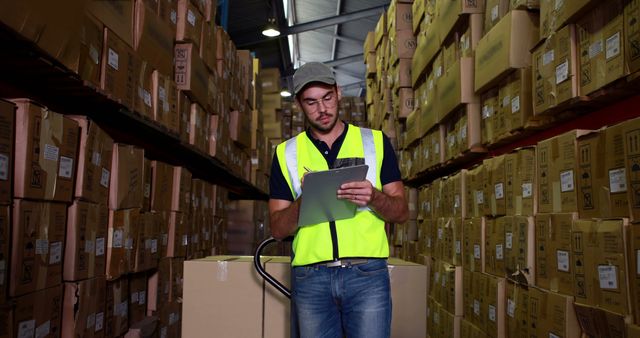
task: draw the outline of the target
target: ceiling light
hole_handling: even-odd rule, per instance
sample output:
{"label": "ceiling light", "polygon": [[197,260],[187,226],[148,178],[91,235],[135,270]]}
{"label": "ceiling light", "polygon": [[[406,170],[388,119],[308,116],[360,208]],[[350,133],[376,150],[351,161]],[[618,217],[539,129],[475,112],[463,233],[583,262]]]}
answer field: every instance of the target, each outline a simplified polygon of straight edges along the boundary
{"label": "ceiling light", "polygon": [[280,35],[280,32],[275,24],[275,20],[274,18],[270,18],[268,24],[267,24],[262,32],[263,35],[269,37],[276,37]]}
{"label": "ceiling light", "polygon": [[283,89],[280,93],[281,97],[288,97],[292,96],[291,92],[289,90],[285,89]]}

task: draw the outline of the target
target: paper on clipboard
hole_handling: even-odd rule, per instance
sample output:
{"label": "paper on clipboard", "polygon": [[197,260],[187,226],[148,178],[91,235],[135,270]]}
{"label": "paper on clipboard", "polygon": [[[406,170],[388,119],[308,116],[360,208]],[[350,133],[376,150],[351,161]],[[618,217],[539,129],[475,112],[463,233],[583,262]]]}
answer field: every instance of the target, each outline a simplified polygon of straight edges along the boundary
{"label": "paper on clipboard", "polygon": [[346,200],[337,199],[337,191],[343,183],[362,181],[366,179],[368,169],[368,165],[358,165],[354,166],[327,170],[326,171],[312,172],[306,175],[304,179],[304,184],[302,192],[303,197],[298,220],[298,226],[310,225],[344,219],[352,218],[355,214],[358,205]]}

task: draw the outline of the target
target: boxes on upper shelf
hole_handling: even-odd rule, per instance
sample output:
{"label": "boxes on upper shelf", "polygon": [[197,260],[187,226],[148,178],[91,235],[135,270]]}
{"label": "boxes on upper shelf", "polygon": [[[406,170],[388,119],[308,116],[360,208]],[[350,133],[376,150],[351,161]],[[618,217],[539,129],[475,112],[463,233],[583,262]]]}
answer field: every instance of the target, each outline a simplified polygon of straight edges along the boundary
{"label": "boxes on upper shelf", "polygon": [[[147,60],[152,68],[164,74],[170,74],[173,66],[173,45],[175,34],[168,23],[162,19],[152,7],[148,6],[146,1],[135,1],[135,19],[134,46],[138,54],[143,60]],[[158,2],[167,2],[165,0]],[[155,6],[158,6],[156,1]]]}
{"label": "boxes on upper shelf", "polygon": [[189,95],[190,99],[204,106],[208,101],[208,91],[209,73],[204,63],[200,57],[196,45],[192,43],[175,43],[175,81],[179,89]]}
{"label": "boxes on upper shelf", "polygon": [[73,185],[76,174],[76,168],[79,134],[78,124],[74,121],[40,106],[32,101],[24,99],[13,100],[17,104],[16,125],[14,196],[20,198],[66,202],[70,202],[73,195]]}
{"label": "boxes on upper shelf", "polygon": [[[101,63],[100,88],[106,92],[112,99],[120,103],[129,109],[133,109],[135,98],[138,78],[136,75],[139,65],[139,58],[134,51],[130,44],[122,40],[118,35],[108,28],[104,30],[104,36]],[[105,3],[117,3],[120,1],[111,1]],[[91,3],[101,3],[101,1],[91,1]],[[125,3],[130,1],[121,1]]]}

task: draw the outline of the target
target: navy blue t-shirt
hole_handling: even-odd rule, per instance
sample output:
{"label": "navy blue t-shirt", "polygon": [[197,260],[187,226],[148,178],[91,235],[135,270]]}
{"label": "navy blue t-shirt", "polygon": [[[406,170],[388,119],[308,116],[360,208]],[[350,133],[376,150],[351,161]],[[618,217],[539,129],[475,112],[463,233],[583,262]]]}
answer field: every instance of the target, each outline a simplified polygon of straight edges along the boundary
{"label": "navy blue t-shirt", "polygon": [[[383,187],[386,184],[402,180],[395,152],[388,137],[383,134],[383,149],[384,153],[381,170],[381,183]],[[286,180],[282,173],[276,153],[274,153],[271,170],[270,183],[270,198],[292,201],[294,200],[293,196]],[[345,122],[345,127],[343,132],[335,141],[331,149],[325,142],[317,139],[307,129],[307,135],[309,138],[324,157],[327,162],[328,168],[332,168],[335,162],[348,130],[349,125]]]}

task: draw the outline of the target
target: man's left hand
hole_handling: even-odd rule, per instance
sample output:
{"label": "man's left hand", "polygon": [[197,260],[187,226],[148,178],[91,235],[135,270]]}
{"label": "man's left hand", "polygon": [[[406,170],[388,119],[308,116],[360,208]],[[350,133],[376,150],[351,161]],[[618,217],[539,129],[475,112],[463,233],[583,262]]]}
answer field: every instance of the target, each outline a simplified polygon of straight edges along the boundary
{"label": "man's left hand", "polygon": [[337,192],[337,198],[347,200],[361,207],[367,206],[374,198],[377,191],[367,179],[363,181],[347,183],[341,185]]}

